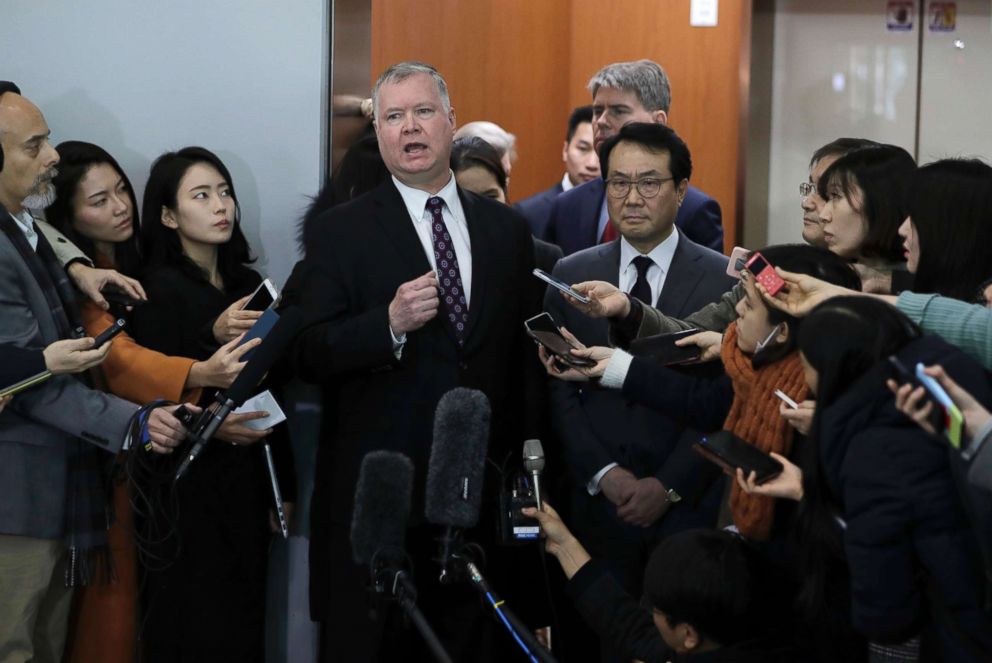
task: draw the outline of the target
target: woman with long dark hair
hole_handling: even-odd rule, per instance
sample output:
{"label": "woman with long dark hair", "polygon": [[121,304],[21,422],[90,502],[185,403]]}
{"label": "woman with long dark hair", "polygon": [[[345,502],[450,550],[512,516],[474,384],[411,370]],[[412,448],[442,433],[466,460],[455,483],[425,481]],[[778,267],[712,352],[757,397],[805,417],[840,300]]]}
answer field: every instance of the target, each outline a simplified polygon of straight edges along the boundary
{"label": "woman with long dark hair", "polygon": [[798,470],[787,461],[782,477],[762,486],[741,482],[748,492],[800,499],[800,531],[806,552],[804,601],[815,604],[829,587],[824,574],[824,551],[842,544],[851,577],[852,620],[856,629],[877,643],[898,643],[919,637],[918,660],[983,661],[992,656],[992,615],[983,609],[985,587],[979,547],[953,478],[955,456],[897,409],[886,381],[892,374],[890,355],[911,370],[919,363],[941,365],[984,404],[992,403],[992,390],[982,368],[957,348],[935,337],[923,336],[919,328],[895,308],[869,297],[837,297],[816,307],[807,317],[798,337],[807,383],[818,399],[810,438],[798,460]]}
{"label": "woman with long dark hair", "polygon": [[[56,147],[60,157],[59,173],[53,181],[58,199],[46,212],[49,221],[74,242],[100,268],[116,269],[127,276],[136,277],[142,260],[137,231],[139,225],[137,203],[130,181],[117,161],[100,146],[80,141],[65,141]],[[133,519],[125,477],[117,465],[113,478],[113,517],[109,535],[113,574],[100,567],[91,583],[77,593],[66,657],[66,661],[131,661],[135,659],[138,620],[136,554],[132,537]],[[141,405],[160,398],[175,401],[197,401],[203,387],[227,387],[240,371],[242,350],[229,345],[202,361],[182,356],[169,356],[140,345],[126,331],[116,337],[100,370],[104,389]],[[87,333],[94,337],[119,319],[131,317],[125,307],[116,304],[107,312],[88,299],[81,304],[80,315]]]}
{"label": "woman with long dark hair", "polygon": [[[268,509],[271,499],[261,447],[249,445],[271,431],[248,431],[229,442],[209,444],[167,496],[178,505],[177,536],[160,541],[154,552],[165,563],[146,570],[144,649],[146,663],[163,661],[263,660],[264,650],[265,580],[269,541]],[[142,277],[149,301],[133,313],[133,334],[138,341],[162,352],[200,358],[207,356],[221,344],[238,338],[258,315],[239,310],[262,279],[249,265],[252,256],[240,226],[240,212],[230,172],[215,154],[201,147],[189,147],[160,156],[152,166],[143,201],[142,243],[146,266]],[[205,390],[199,404],[206,405],[214,393]]]}
{"label": "woman with long dark hair", "polygon": [[922,166],[913,176],[906,219],[899,228],[909,271],[915,274],[914,292],[940,295],[966,301],[984,300],[983,290],[992,275],[992,263],[987,259],[992,240],[992,166],[975,159],[945,159]]}

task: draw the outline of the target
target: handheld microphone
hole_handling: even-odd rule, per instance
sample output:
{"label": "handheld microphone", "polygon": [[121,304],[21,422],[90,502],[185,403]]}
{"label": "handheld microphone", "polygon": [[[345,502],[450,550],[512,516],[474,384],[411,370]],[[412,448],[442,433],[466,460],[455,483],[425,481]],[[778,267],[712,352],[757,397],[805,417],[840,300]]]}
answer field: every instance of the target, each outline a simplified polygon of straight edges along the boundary
{"label": "handheld microphone", "polygon": [[540,489],[540,477],[545,465],[545,459],[543,449],[540,440],[534,439],[529,439],[524,442],[523,449],[523,464],[524,468],[531,476],[533,480],[533,488],[536,505],[537,510],[542,510],[542,501]]}
{"label": "handheld microphone", "polygon": [[232,411],[241,406],[249,397],[258,384],[286,350],[294,338],[302,323],[303,317],[299,308],[289,306],[280,315],[279,319],[257,348],[238,376],[226,391],[218,393],[214,404],[204,410],[187,436],[195,442],[175,474],[174,480],[178,481],[186,472],[192,463]]}
{"label": "handheld microphone", "polygon": [[445,527],[441,542],[441,583],[451,582],[451,563],[462,547],[459,532],[477,525],[481,504],[484,472],[490,427],[491,412],[488,399],[481,391],[459,387],[448,392],[440,399],[435,414],[433,440],[426,481],[425,514],[427,521]]}

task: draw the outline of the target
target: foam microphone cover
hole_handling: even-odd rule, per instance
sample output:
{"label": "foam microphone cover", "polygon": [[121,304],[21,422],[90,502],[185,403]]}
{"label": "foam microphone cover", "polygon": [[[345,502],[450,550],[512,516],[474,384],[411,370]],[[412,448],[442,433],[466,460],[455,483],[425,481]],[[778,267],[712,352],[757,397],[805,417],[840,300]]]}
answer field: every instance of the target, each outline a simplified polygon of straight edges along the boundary
{"label": "foam microphone cover", "polygon": [[226,392],[226,396],[234,402],[234,408],[240,407],[247,400],[266,374],[283,355],[294,339],[302,324],[303,317],[299,307],[288,307],[280,312],[278,320],[264,338],[244,367]]}
{"label": "foam microphone cover", "polygon": [[488,399],[481,391],[460,387],[447,392],[440,400],[435,412],[433,441],[428,468],[425,501],[425,517],[431,523],[465,529],[472,527],[478,522],[481,503],[483,479],[490,428],[491,409]]}
{"label": "foam microphone cover", "polygon": [[355,495],[355,501],[350,536],[354,561],[360,564],[369,564],[378,551],[403,550],[411,502],[414,468],[410,459],[403,454],[389,451],[372,451],[362,459]]}

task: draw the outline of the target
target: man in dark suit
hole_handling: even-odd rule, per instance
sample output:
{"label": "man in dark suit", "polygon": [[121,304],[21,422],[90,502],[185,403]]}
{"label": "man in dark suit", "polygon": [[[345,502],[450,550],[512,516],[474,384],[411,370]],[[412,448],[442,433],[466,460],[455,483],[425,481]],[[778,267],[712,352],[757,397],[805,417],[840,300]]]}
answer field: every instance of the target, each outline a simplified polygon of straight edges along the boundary
{"label": "man in dark suit", "polygon": [[[593,96],[593,127],[595,148],[598,152],[605,141],[616,134],[623,125],[633,122],[649,122],[667,125],[672,92],[668,78],[661,66],[650,60],[633,61],[607,65],[591,79],[588,87]],[[580,250],[615,238],[607,213],[604,181],[598,178],[556,198],[547,227],[541,238],[559,245],[566,256]],[[689,185],[675,221],[680,232],[696,243],[718,251],[723,251],[723,230],[719,204],[703,192]]]}
{"label": "man in dark suit", "polygon": [[[373,91],[374,117],[381,153],[392,177],[373,191],[322,214],[322,231],[308,239],[303,303],[308,321],[293,351],[300,377],[326,386],[324,438],[318,452],[313,503],[311,554],[311,613],[322,625],[321,661],[425,660],[427,655],[420,637],[405,623],[396,605],[379,606],[366,592],[368,570],[353,563],[349,535],[357,476],[362,458],[370,451],[385,449],[406,453],[415,465],[414,495],[406,547],[413,560],[420,606],[455,660],[490,660],[507,641],[506,633],[493,633],[494,622],[484,614],[476,591],[462,584],[441,586],[437,581],[435,530],[423,523],[424,483],[431,445],[434,410],[442,395],[457,386],[479,389],[489,398],[493,410],[485,495],[492,497],[493,465],[504,466],[510,453],[519,458],[525,423],[534,421],[523,398],[526,375],[536,376],[522,329],[534,258],[530,232],[524,219],[504,205],[458,189],[448,164],[456,120],[443,79],[432,66],[410,61],[392,66],[381,75]],[[480,526],[466,535],[471,540],[489,542],[494,509],[484,497]],[[492,563],[489,574],[498,588],[498,564]],[[487,545],[491,557],[499,553]]]}
{"label": "man in dark suit", "polygon": [[562,153],[562,159],[566,167],[566,172],[560,181],[548,189],[518,202],[514,205],[530,223],[534,236],[539,238],[544,236],[554,202],[558,195],[584,183],[597,179],[600,174],[598,156],[594,147],[592,124],[592,105],[575,108],[569,117],[567,134]]}
{"label": "man in dark suit", "polygon": [[[691,451],[692,436],[686,434],[686,425],[660,412],[632,403],[619,393],[584,382],[551,381],[552,425],[564,445],[574,481],[573,519],[579,540],[597,557],[608,561],[614,574],[630,593],[637,596],[645,565],[654,545],[669,532],[714,525],[719,491],[713,491],[699,504],[695,503],[696,482],[704,479],[707,464]],[[662,124],[635,123],[624,126],[601,150],[610,214],[621,238],[568,256],[558,263],[553,275],[566,283],[603,280],[671,315],[685,315],[716,299],[734,283],[726,273],[727,258],[693,242],[675,228],[676,212],[686,196],[692,163],[687,146],[672,130]],[[586,345],[608,345],[606,320],[586,317],[566,302],[555,288],[548,288],[544,308]],[[619,661],[623,658],[603,643],[603,661]]]}

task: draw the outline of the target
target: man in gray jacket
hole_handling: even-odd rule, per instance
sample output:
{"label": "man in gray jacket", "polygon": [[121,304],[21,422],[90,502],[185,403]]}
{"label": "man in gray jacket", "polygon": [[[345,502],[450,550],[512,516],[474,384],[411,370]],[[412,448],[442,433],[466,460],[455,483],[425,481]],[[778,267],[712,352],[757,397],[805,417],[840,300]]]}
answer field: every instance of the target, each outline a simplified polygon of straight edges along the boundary
{"label": "man in gray jacket", "polygon": [[[86,577],[88,559],[105,541],[107,518],[105,499],[100,484],[100,463],[123,449],[130,420],[138,408],[133,404],[92,389],[73,375],[58,375],[18,395],[0,415],[0,661],[60,661],[73,585]],[[51,181],[59,156],[48,141],[49,129],[40,111],[16,91],[0,93],[0,342],[37,349],[74,335],[73,292],[49,242],[40,234],[29,209],[43,209],[55,197]],[[150,449],[168,453],[184,436],[180,422],[162,408],[149,415]]]}

